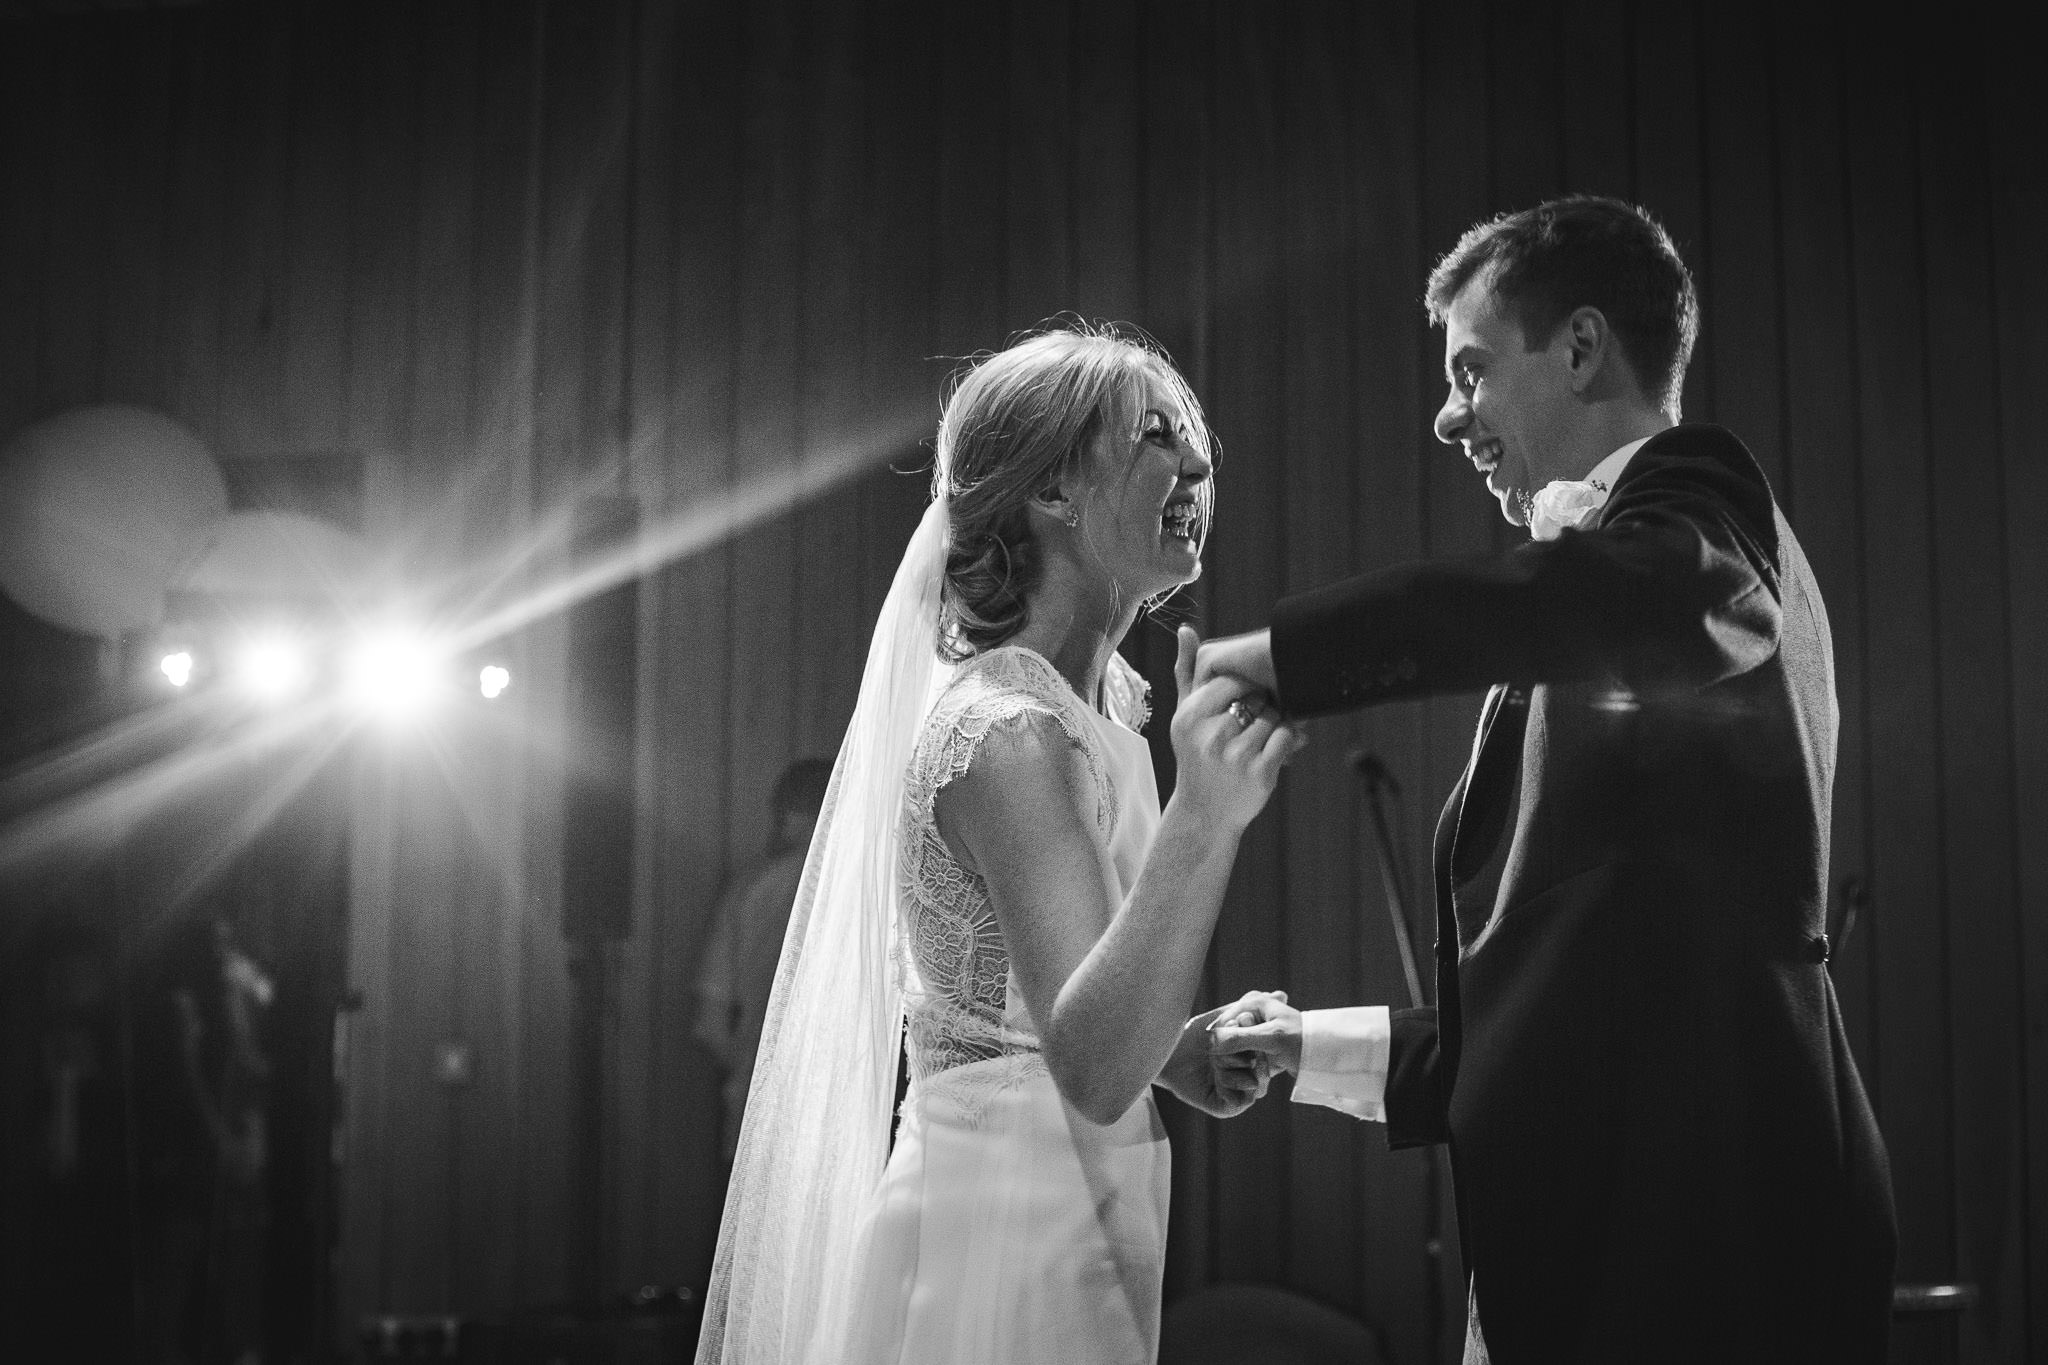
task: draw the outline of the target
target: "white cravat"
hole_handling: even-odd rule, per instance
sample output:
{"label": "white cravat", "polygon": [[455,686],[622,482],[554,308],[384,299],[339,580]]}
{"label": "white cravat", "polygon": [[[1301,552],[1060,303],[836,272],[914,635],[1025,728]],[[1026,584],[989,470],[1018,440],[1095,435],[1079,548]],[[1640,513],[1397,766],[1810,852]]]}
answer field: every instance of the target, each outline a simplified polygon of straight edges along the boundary
{"label": "white cravat", "polygon": [[1554,479],[1523,499],[1524,518],[1527,530],[1532,539],[1541,542],[1555,541],[1566,529],[1579,530],[1596,523],[1614,485],[1634,453],[1644,442],[1644,438],[1615,451],[1592,468],[1585,479]]}

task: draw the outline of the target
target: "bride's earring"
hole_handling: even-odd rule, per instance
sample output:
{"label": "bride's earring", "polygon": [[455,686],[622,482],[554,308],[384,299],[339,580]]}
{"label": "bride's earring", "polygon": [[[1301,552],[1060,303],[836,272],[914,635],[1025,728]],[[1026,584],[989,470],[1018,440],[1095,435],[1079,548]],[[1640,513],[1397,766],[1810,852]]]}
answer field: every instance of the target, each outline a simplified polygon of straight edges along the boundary
{"label": "bride's earring", "polygon": [[1036,509],[1057,518],[1070,528],[1078,528],[1080,521],[1080,512],[1076,501],[1061,490],[1055,482],[1033,498]]}

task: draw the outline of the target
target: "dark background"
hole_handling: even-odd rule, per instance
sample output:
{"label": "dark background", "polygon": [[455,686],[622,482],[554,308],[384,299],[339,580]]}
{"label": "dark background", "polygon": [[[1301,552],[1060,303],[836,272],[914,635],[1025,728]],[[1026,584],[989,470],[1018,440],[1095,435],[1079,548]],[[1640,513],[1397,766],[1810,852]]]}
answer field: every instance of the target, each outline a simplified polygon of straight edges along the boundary
{"label": "dark background", "polygon": [[[918,468],[953,363],[1061,310],[1143,323],[1182,363],[1222,439],[1220,524],[1188,615],[1207,630],[1257,626],[1275,596],[1359,568],[1504,544],[1511,534],[1465,463],[1430,440],[1442,355],[1417,303],[1427,266],[1472,221],[1568,189],[1627,195],[1661,215],[1698,275],[1705,313],[1685,414],[1734,427],[1767,469],[1829,595],[1843,712],[1832,877],[1863,903],[1831,970],[1893,1155],[1904,1280],[1975,1283],[1970,1311],[1900,1323],[1897,1360],[2019,1362],[2048,1352],[2048,485],[2044,118],[2027,47],[1997,12],[1945,5],[1939,18],[1736,3],[790,3],[364,1],[32,12],[0,22],[0,436],[76,403],[133,401],[179,417],[227,461],[326,469],[397,584],[453,621],[542,585],[568,560],[577,503],[625,494],[685,552],[640,583],[633,691],[631,934],[603,948],[617,987],[602,1020],[602,1274],[612,1288],[701,1281],[719,1218],[715,1087],[688,1032],[702,923],[722,879],[763,847],[769,786],[786,759],[837,747],[875,611],[922,498]],[[348,1002],[330,1209],[294,1234],[310,1258],[331,1235],[336,1337],[373,1312],[499,1315],[570,1294],[578,1069],[562,919],[562,794],[578,780],[571,631],[559,611],[509,635],[517,686],[504,709],[450,720],[428,741],[345,745],[238,864],[197,858],[192,832],[249,803],[226,783],[180,800],[183,820],[105,818],[98,851],[8,885],[5,1111],[25,1115],[35,1068],[22,975],[38,923],[82,916],[127,945],[269,857],[304,893],[254,934],[277,971],[299,962],[300,1071],[323,1075],[327,1011]],[[1387,1154],[1378,1128],[1275,1101],[1226,1126],[1178,1112],[1170,1298],[1219,1279],[1285,1284],[1382,1326],[1395,1360],[1424,1361],[1421,1153]],[[1411,867],[1466,752],[1477,699],[1457,697],[1325,723],[1245,847],[1213,956],[1213,996],[1282,985],[1306,1006],[1401,999],[1402,986],[1348,751],[1377,751],[1408,793],[1398,823]],[[123,710],[117,656],[9,612],[3,665],[10,756]],[[32,1318],[36,1220],[0,1217],[4,1320]],[[1,1124],[11,1207],[32,1197],[32,1133]],[[1125,649],[1170,697],[1170,635],[1142,622]],[[468,1049],[467,1076],[437,1072],[449,1043]]]}

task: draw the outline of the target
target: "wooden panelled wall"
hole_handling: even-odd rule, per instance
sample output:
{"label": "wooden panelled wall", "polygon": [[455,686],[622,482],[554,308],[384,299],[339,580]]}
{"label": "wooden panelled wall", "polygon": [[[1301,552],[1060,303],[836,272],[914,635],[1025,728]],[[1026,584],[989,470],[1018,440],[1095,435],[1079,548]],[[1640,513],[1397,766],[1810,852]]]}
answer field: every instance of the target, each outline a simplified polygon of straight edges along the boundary
{"label": "wooden panelled wall", "polygon": [[[1983,1297],[1962,1319],[1902,1325],[1898,1359],[2020,1362],[2048,1351],[2048,471],[2035,396],[2048,391],[2042,113],[2008,47],[1947,59],[1918,31],[1856,31],[1768,6],[1616,0],[1545,4],[715,3],[428,2],[204,6],[6,24],[0,50],[0,432],[73,403],[122,399],[170,411],[231,458],[347,451],[366,459],[367,532],[450,615],[517,598],[561,564],[564,516],[581,493],[629,491],[694,547],[642,589],[635,933],[618,948],[609,1220],[616,1283],[694,1281],[706,1269],[719,1209],[714,1082],[688,1032],[702,926],[720,881],[763,846],[769,783],[790,756],[832,752],[851,705],[868,628],[921,497],[917,467],[951,362],[1061,310],[1144,323],[1183,363],[1223,439],[1221,522],[1191,616],[1218,631],[1258,625],[1274,596],[1361,567],[1506,543],[1490,498],[1430,437],[1441,355],[1416,306],[1426,267],[1473,220],[1568,188],[1630,195],[1663,216],[1700,276],[1706,321],[1685,407],[1738,430],[1771,473],[1830,595],[1843,709],[1833,871],[1869,898],[1833,969],[1894,1158],[1905,1280],[1969,1280]],[[516,707],[448,723],[432,745],[362,749],[347,970],[365,1001],[349,1030],[339,1287],[343,1326],[368,1310],[498,1312],[565,1293],[568,980],[558,918],[563,640],[559,614],[516,633]],[[1386,1153],[1379,1130],[1276,1101],[1229,1125],[1177,1113],[1172,1294],[1220,1279],[1285,1283],[1379,1324],[1395,1360],[1423,1361],[1423,1155]],[[1411,895],[1426,896],[1426,831],[1467,750],[1474,698],[1450,698],[1327,723],[1246,845],[1213,957],[1212,996],[1283,985],[1303,1004],[1398,1000],[1403,990],[1348,754],[1369,748],[1399,777]],[[1126,651],[1170,689],[1169,634],[1144,623]],[[474,1080],[444,1086],[433,1064],[443,1041],[473,1048]]]}

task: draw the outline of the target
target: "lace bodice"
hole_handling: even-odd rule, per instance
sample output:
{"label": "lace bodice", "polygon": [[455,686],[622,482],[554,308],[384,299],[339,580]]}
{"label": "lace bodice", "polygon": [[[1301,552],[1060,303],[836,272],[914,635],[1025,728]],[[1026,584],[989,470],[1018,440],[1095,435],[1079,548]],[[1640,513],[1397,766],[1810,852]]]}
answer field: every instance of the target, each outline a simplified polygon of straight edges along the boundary
{"label": "lace bodice", "polygon": [[907,775],[898,882],[899,948],[911,1073],[915,1083],[970,1063],[1001,1062],[977,1071],[994,1084],[1043,1066],[1036,1029],[1015,982],[984,879],[956,862],[934,823],[934,800],[941,789],[969,770],[984,738],[997,729],[1049,719],[1079,748],[1094,779],[1093,823],[1117,870],[1119,895],[1131,886],[1158,824],[1158,800],[1148,748],[1135,731],[1146,719],[1146,683],[1121,657],[1112,655],[1104,680],[1104,704],[1115,720],[1084,704],[1050,663],[1029,649],[1006,645],[964,663],[925,720]]}

